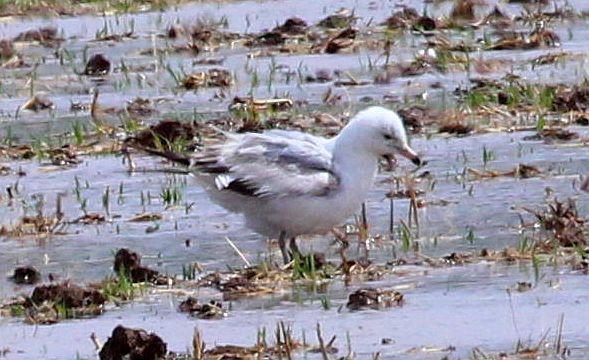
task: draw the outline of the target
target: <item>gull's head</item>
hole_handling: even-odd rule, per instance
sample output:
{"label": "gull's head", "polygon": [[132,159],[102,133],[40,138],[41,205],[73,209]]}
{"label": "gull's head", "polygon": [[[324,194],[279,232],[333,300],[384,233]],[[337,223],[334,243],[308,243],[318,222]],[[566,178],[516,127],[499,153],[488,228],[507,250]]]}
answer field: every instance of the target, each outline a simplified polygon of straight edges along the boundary
{"label": "gull's head", "polygon": [[403,122],[396,112],[381,107],[373,106],[359,112],[350,122],[351,131],[356,132],[357,141],[356,146],[362,146],[368,151],[379,157],[384,157],[389,158],[397,154],[399,154],[409,159],[416,165],[421,165],[421,160],[416,152],[409,147]]}

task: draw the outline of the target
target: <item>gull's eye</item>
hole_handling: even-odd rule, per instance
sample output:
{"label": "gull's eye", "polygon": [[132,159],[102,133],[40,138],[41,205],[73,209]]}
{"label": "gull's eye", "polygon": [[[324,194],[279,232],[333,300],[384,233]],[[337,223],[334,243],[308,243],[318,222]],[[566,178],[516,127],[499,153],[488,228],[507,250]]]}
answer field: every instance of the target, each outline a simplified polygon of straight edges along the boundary
{"label": "gull's eye", "polygon": [[383,135],[384,139],[388,140],[392,140],[392,136],[388,134],[385,134]]}

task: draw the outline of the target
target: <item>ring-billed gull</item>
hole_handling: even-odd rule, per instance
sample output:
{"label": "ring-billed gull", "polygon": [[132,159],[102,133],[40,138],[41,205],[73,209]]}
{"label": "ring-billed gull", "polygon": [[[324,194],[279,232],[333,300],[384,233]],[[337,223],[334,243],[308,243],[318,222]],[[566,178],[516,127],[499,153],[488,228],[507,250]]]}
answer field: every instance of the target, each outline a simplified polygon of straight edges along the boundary
{"label": "ring-billed gull", "polygon": [[295,238],[300,235],[324,234],[347,219],[360,208],[376,176],[379,157],[401,154],[417,165],[421,164],[419,156],[408,144],[403,122],[395,112],[381,107],[369,107],[356,115],[335,138],[327,139],[295,131],[271,130],[262,133],[224,134],[226,139],[188,157],[168,152],[149,151],[187,165],[207,191],[213,201],[230,211],[243,214],[247,226],[258,233],[273,238],[277,237],[284,261],[289,263],[289,255],[286,248],[286,239],[290,239],[290,248],[293,253],[298,253]]}

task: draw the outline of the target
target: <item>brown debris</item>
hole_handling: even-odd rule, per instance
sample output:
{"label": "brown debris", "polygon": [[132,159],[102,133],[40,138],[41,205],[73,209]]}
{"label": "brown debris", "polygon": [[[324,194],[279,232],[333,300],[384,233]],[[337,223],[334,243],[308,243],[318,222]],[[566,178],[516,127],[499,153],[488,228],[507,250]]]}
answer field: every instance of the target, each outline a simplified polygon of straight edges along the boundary
{"label": "brown debris", "polygon": [[166,276],[160,275],[158,271],[146,267],[141,265],[141,258],[139,254],[128,249],[124,248],[118,250],[115,256],[114,265],[113,267],[118,276],[128,276],[133,283],[146,282],[152,283],[156,285],[167,285],[171,279]]}
{"label": "brown debris", "polygon": [[0,42],[0,59],[6,60],[12,58],[15,54],[13,42],[9,39],[1,39]]}
{"label": "brown debris", "polygon": [[402,118],[405,125],[412,133],[419,133],[423,129],[424,125],[428,125],[432,123],[441,116],[440,111],[421,105],[414,105],[412,106],[396,110],[401,118]]}
{"label": "brown debris", "polygon": [[[566,202],[561,202],[555,199],[542,210],[536,210],[524,208],[524,210],[534,215],[546,231],[550,231],[554,234],[554,238],[560,246],[567,247],[587,246],[587,240],[584,228],[585,220],[579,214],[574,200],[569,198]],[[550,241],[545,245],[552,246]]]}
{"label": "brown debris", "polygon": [[268,110],[275,111],[279,111],[286,110],[292,108],[294,104],[292,100],[287,98],[265,99],[256,99],[249,97],[241,97],[235,96],[230,107],[231,110],[236,110],[236,109],[249,111],[255,113]]}
{"label": "brown debris", "polygon": [[50,109],[54,109],[55,107],[52,101],[44,94],[37,94],[31,98],[21,106],[21,109],[26,110],[37,112],[43,110]]}
{"label": "brown debris", "polygon": [[150,222],[154,221],[161,220],[163,219],[163,215],[159,213],[151,213],[145,212],[147,213],[142,213],[134,216],[127,221],[131,222]]}
{"label": "brown debris", "polygon": [[41,279],[41,273],[37,269],[32,266],[26,266],[22,267],[15,268],[13,275],[10,279],[17,284],[29,284],[27,285],[38,283]]}
{"label": "brown debris", "polygon": [[455,20],[466,20],[471,21],[475,20],[475,6],[476,4],[474,0],[455,0],[454,4],[450,13],[450,17]]}
{"label": "brown debris", "polygon": [[125,142],[128,143],[142,146],[142,147],[155,149],[161,146],[166,150],[172,150],[172,145],[177,142],[184,142],[191,146],[194,143],[195,139],[198,135],[198,127],[193,123],[185,123],[175,120],[165,119],[158,123],[149,127],[126,139]]}
{"label": "brown debris", "polygon": [[311,74],[307,75],[306,74],[305,81],[308,82],[317,82],[322,83],[329,82],[333,80],[333,77],[331,71],[326,69],[319,69],[312,75]]}
{"label": "brown debris", "polygon": [[551,141],[557,140],[560,141],[568,141],[577,139],[580,137],[578,133],[570,131],[570,130],[562,128],[544,128],[536,133],[536,134],[523,137],[523,140],[532,141],[538,140]]}
{"label": "brown debris", "polygon": [[165,358],[167,351],[167,344],[158,336],[154,333],[148,333],[142,329],[137,329],[127,328],[119,324],[113,331],[111,335],[100,351],[99,356],[100,360],[116,360],[127,359],[140,360],[157,360]]}
{"label": "brown debris", "polygon": [[532,60],[533,67],[534,66],[553,64],[557,62],[561,61],[571,54],[564,52],[560,52],[558,53],[550,53],[541,55]]}
{"label": "brown debris", "polygon": [[62,225],[60,216],[45,216],[41,213],[34,216],[23,216],[18,224],[11,228],[4,226],[0,226],[0,235],[14,237],[47,235],[55,233],[59,226]]}
{"label": "brown debris", "polygon": [[471,168],[466,168],[466,171],[475,179],[486,179],[507,176],[507,177],[524,178],[528,178],[540,176],[543,172],[541,170],[534,166],[523,164],[518,164],[513,170],[502,172],[490,170],[479,170]]}
{"label": "brown debris", "polygon": [[351,47],[354,43],[354,39],[356,38],[358,30],[350,27],[339,32],[335,36],[328,40],[325,46],[325,53],[332,54],[340,52],[343,49]]}
{"label": "brown debris", "polygon": [[359,310],[365,308],[380,309],[400,306],[404,303],[403,295],[399,292],[391,290],[387,290],[371,288],[362,288],[349,295],[347,306],[351,310]]}
{"label": "brown debris", "polygon": [[414,22],[420,18],[420,16],[416,9],[409,7],[404,7],[403,9],[396,12],[385,20],[384,24],[390,29],[408,29],[412,27]]}
{"label": "brown debris", "polygon": [[354,24],[355,20],[353,11],[343,8],[331,15],[330,15],[323,19],[318,23],[318,26],[331,29],[344,28],[350,27]]}
{"label": "brown debris", "polygon": [[427,16],[420,16],[414,23],[412,29],[416,31],[424,31],[428,32],[436,30],[438,27],[436,20],[431,17]]}
{"label": "brown debris", "polygon": [[276,30],[272,30],[261,34],[257,36],[253,41],[247,43],[248,46],[274,46],[281,45],[285,43],[287,37],[281,32]]}
{"label": "brown debris", "polygon": [[58,32],[57,28],[48,26],[49,27],[43,27],[36,29],[29,30],[21,33],[14,38],[14,41],[30,42],[35,41],[40,43],[45,46],[53,46],[58,44],[64,40],[64,39],[58,36]]}
{"label": "brown debris", "polygon": [[580,187],[580,190],[584,191],[589,193],[589,176],[586,176],[582,183]]}
{"label": "brown debris", "polygon": [[584,85],[581,86],[567,87],[557,90],[555,96],[553,104],[553,110],[561,112],[566,111],[585,111],[589,109],[589,88]]}
{"label": "brown debris", "polygon": [[495,5],[492,11],[484,17],[482,21],[479,22],[479,25],[487,24],[492,26],[498,29],[505,29],[511,27],[513,24],[513,17],[498,5]]}
{"label": "brown debris", "polygon": [[441,133],[444,133],[460,135],[466,135],[471,133],[475,130],[473,126],[469,124],[465,124],[464,122],[449,122],[441,125],[438,131]]}
{"label": "brown debris", "polygon": [[171,39],[175,39],[185,35],[186,31],[185,27],[176,24],[172,24],[174,25],[169,26],[166,32],[166,36]]}
{"label": "brown debris", "polygon": [[441,259],[443,263],[450,265],[462,265],[473,262],[475,256],[471,253],[458,253],[454,252],[450,254],[442,257]]}
{"label": "brown debris", "polygon": [[205,304],[199,303],[197,299],[193,297],[190,297],[185,300],[179,305],[179,311],[188,313],[192,316],[202,319],[220,319],[226,316],[226,313],[222,306],[222,303],[215,301],[211,300],[210,302]]}
{"label": "brown debris", "polygon": [[226,281],[219,283],[217,287],[223,294],[223,300],[227,301],[239,299],[245,297],[257,296],[274,292],[274,289],[264,286],[255,283],[253,279],[240,274],[230,278]]}
{"label": "brown debris", "polygon": [[71,223],[76,224],[85,224],[83,225],[98,224],[103,223],[107,220],[103,214],[95,213],[88,213],[78,218],[71,221]]}
{"label": "brown debris", "polygon": [[534,31],[528,35],[513,33],[504,34],[500,39],[493,44],[487,47],[486,50],[526,50],[558,46],[560,42],[560,38],[554,31],[542,28]]}
{"label": "brown debris", "polygon": [[111,68],[111,64],[109,60],[105,56],[101,54],[96,54],[89,59],[85,67],[83,74],[91,76],[102,76],[108,74]]}
{"label": "brown debris", "polygon": [[143,117],[155,114],[158,111],[154,107],[152,101],[149,99],[138,97],[133,100],[127,102],[126,110],[130,115],[139,117]]}
{"label": "brown debris", "polygon": [[288,19],[281,25],[274,28],[273,31],[279,32],[283,34],[294,35],[304,35],[308,28],[308,24],[302,19],[297,17],[293,17]]}
{"label": "brown debris", "polygon": [[214,69],[210,69],[206,71],[202,71],[196,72],[187,76],[186,78],[182,80],[182,86],[187,89],[197,89],[203,87],[230,87],[233,81],[232,76],[230,71],[225,69],[216,68]]}

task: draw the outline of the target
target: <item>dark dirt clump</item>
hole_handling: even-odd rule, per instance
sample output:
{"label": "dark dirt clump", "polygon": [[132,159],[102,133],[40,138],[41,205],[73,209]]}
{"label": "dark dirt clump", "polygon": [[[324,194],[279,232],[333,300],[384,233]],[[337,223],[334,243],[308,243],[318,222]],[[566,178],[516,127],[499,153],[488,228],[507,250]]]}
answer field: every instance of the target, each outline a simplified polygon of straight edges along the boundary
{"label": "dark dirt clump", "polygon": [[141,258],[139,254],[123,247],[116,253],[114,263],[114,269],[118,276],[128,276],[132,282],[136,283],[139,282],[149,282],[158,285],[164,285],[168,283],[169,278],[162,275],[157,271],[141,265]]}
{"label": "dark dirt clump", "polygon": [[62,305],[68,308],[80,308],[87,307],[92,305],[99,306],[103,305],[106,301],[106,299],[101,292],[95,289],[88,288],[84,288],[66,281],[60,284],[42,285],[35,288],[31,297],[31,301],[36,305],[39,305],[45,302],[49,302]]}
{"label": "dark dirt clump", "polygon": [[297,17],[293,17],[288,19],[281,25],[272,30],[285,34],[292,35],[302,35],[306,33],[308,25],[303,19]]}
{"label": "dark dirt clump", "polygon": [[15,269],[12,277],[10,278],[17,284],[34,284],[40,281],[41,277],[41,273],[35,268],[31,266],[25,266],[23,267],[19,267]]}
{"label": "dark dirt clump", "polygon": [[102,348],[99,354],[100,360],[119,360],[123,359],[142,360],[155,360],[165,358],[167,351],[167,344],[157,335],[153,333],[148,333],[142,329],[137,329],[127,328],[120,325],[113,330],[112,334]]}
{"label": "dark dirt clump", "polygon": [[109,60],[105,56],[101,54],[96,54],[89,59],[86,65],[85,69],[83,73],[84,75],[95,76],[100,76],[108,74],[111,68],[111,64]]}

